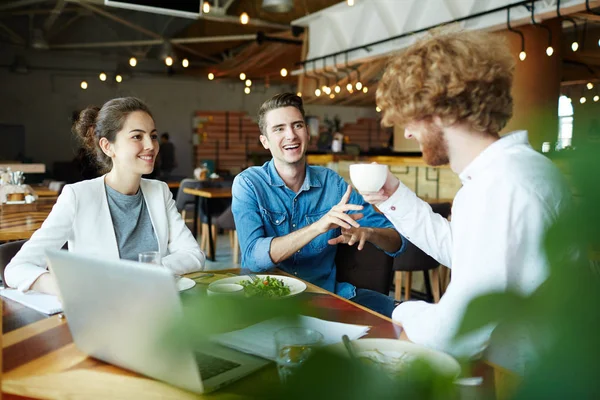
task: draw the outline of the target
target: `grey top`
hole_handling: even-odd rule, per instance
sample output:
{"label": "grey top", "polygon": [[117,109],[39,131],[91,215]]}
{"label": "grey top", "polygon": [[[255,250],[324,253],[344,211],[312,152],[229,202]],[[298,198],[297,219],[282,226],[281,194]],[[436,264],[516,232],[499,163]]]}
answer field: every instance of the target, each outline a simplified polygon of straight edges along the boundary
{"label": "grey top", "polygon": [[158,243],[141,189],[134,195],[125,195],[113,189],[105,184],[109,208],[115,232],[120,258],[124,259],[137,261],[139,252],[154,251],[158,251]]}

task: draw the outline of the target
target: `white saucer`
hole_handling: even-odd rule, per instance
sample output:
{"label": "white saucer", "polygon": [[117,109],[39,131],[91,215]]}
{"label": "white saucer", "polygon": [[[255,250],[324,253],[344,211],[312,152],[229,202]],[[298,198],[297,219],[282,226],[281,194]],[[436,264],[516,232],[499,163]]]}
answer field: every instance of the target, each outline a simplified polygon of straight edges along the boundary
{"label": "white saucer", "polygon": [[196,282],[190,278],[182,277],[177,282],[177,286],[179,291],[184,291],[189,289],[195,286]]}

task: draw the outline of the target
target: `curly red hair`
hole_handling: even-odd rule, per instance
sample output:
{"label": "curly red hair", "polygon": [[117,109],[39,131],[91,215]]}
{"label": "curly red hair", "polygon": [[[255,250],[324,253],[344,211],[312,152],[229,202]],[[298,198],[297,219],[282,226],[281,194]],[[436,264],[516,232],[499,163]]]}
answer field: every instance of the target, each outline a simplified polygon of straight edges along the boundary
{"label": "curly red hair", "polygon": [[445,126],[450,126],[456,123],[466,123],[471,129],[488,134],[498,134],[512,116],[513,103],[511,91],[515,63],[502,36],[490,33],[461,31],[444,33],[433,32],[390,60],[378,87],[376,96],[377,102],[383,113],[383,124],[389,126],[396,125],[405,126],[410,122],[439,117]]}

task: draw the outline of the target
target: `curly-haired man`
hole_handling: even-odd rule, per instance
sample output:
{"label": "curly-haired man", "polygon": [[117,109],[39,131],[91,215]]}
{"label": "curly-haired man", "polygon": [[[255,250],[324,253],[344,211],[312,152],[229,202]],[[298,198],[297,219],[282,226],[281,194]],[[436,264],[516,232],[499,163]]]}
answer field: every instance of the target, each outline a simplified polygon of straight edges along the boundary
{"label": "curly-haired man", "polygon": [[438,32],[424,38],[391,60],[377,89],[377,104],[383,111],[383,124],[404,126],[406,138],[414,138],[419,142],[424,160],[431,166],[448,164],[464,184],[454,199],[451,222],[432,212],[431,207],[419,198],[390,173],[382,190],[376,194],[363,194],[366,201],[377,205],[403,236],[444,265],[452,268],[452,281],[438,304],[429,304],[422,301],[404,302],[395,309],[392,317],[401,323],[412,341],[460,355],[473,356],[482,352],[491,341],[490,354],[502,347],[500,364],[521,370],[524,359],[524,347],[516,339],[507,344],[499,327],[492,337],[495,325],[481,330],[460,341],[453,340],[467,305],[474,298],[485,293],[513,290],[526,295],[534,291],[546,278],[548,271],[543,245],[544,232],[566,205],[570,197],[558,170],[548,159],[531,148],[525,131],[519,131],[500,137],[499,133],[512,116],[513,102],[511,94],[514,66],[514,61],[502,37],[496,34],[477,32]]}

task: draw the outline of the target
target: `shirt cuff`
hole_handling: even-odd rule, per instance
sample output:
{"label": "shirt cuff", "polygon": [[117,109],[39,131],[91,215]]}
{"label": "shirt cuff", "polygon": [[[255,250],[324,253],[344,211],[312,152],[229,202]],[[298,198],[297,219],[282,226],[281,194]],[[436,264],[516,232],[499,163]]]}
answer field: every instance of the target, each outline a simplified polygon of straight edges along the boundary
{"label": "shirt cuff", "polygon": [[376,206],[380,211],[386,215],[390,215],[391,214],[400,216],[405,214],[411,211],[409,207],[405,206],[407,202],[416,196],[412,191],[401,182],[400,181],[399,186],[395,192],[385,201]]}
{"label": "shirt cuff", "polygon": [[248,268],[253,271],[258,272],[263,272],[276,267],[272,260],[270,256],[270,251],[271,243],[274,237],[264,237],[266,238],[261,238],[256,241],[254,248],[252,252],[252,256],[253,260],[248,263]]}

